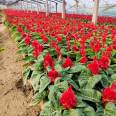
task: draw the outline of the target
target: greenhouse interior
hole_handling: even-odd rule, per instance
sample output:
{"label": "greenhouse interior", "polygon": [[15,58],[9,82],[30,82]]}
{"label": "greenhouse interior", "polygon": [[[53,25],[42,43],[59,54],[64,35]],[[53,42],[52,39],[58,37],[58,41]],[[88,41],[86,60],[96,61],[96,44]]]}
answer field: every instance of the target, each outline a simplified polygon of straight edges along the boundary
{"label": "greenhouse interior", "polygon": [[0,104],[0,116],[116,116],[116,0],[0,0],[0,95],[1,99]]}

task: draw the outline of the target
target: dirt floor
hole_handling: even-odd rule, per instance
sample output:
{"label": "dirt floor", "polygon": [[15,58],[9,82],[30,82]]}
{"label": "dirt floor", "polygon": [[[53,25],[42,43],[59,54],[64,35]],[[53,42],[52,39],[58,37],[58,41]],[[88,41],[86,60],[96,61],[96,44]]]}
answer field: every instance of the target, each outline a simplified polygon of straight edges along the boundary
{"label": "dirt floor", "polygon": [[17,48],[14,41],[9,38],[8,30],[2,25],[0,25],[0,49],[2,49],[2,51],[0,51],[0,116],[39,116],[39,108],[37,107],[29,107],[30,100],[32,99],[32,89],[29,87],[25,88],[23,85],[22,79],[22,65],[23,65],[21,61],[20,62],[16,62],[16,59],[20,56],[16,54]]}

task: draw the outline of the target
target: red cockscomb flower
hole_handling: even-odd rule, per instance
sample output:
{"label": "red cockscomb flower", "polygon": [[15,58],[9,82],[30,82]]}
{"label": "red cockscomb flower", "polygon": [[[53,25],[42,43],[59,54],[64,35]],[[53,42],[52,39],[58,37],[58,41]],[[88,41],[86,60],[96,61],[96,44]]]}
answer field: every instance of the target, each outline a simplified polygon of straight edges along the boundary
{"label": "red cockscomb flower", "polygon": [[32,43],[32,47],[36,49],[37,47],[38,49],[39,44],[37,40],[33,40]]}
{"label": "red cockscomb flower", "polygon": [[86,58],[88,57],[84,56],[80,59],[80,63],[84,64],[85,63],[89,60]]}
{"label": "red cockscomb flower", "polygon": [[50,80],[50,81],[54,83],[55,80],[58,76],[59,78],[59,75],[57,71],[53,68],[52,67],[51,71],[48,72],[48,76]]}
{"label": "red cockscomb flower", "polygon": [[62,94],[60,97],[60,104],[62,105],[67,109],[71,109],[75,107],[76,107],[77,103],[77,99],[76,96],[73,91],[71,86],[63,93]]}
{"label": "red cockscomb flower", "polygon": [[89,64],[88,64],[87,68],[88,66],[88,68],[92,73],[93,74],[98,74],[100,69],[99,64],[99,62],[95,59]]}
{"label": "red cockscomb flower", "polygon": [[43,64],[44,66],[44,68],[51,67],[55,66],[54,65],[54,62],[52,58],[49,53],[47,53],[44,58]]}
{"label": "red cockscomb flower", "polygon": [[100,48],[101,48],[100,41],[95,38],[90,42],[90,48],[95,52],[99,52]]}
{"label": "red cockscomb flower", "polygon": [[78,51],[78,49],[75,43],[72,47],[72,51],[74,52]]}
{"label": "red cockscomb flower", "polygon": [[33,49],[34,48],[33,52],[33,56],[37,58],[42,51],[43,51],[44,47],[35,40],[32,42]]}
{"label": "red cockscomb flower", "polygon": [[33,57],[37,58],[38,57],[40,53],[38,49],[34,49],[32,55],[33,53]]}
{"label": "red cockscomb flower", "polygon": [[99,64],[101,68],[106,69],[109,67],[109,58],[105,56],[102,56],[99,61]]}
{"label": "red cockscomb flower", "polygon": [[25,44],[28,45],[30,44],[31,40],[30,35],[28,33],[25,38]]}
{"label": "red cockscomb flower", "polygon": [[112,87],[106,87],[102,92],[102,102],[105,104],[109,102],[116,102],[116,84],[113,83],[111,86]]}
{"label": "red cockscomb flower", "polygon": [[67,57],[64,62],[63,65],[64,68],[71,67],[73,64],[72,60],[68,57]]}

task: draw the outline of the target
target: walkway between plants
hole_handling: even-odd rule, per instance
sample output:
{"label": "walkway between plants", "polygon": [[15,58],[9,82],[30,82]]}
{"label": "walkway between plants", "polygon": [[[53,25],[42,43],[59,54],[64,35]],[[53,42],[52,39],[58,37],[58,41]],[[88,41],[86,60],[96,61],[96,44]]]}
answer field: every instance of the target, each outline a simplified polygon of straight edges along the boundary
{"label": "walkway between plants", "polygon": [[23,85],[21,78],[22,78],[22,65],[24,65],[20,62],[15,61],[18,59],[19,59],[17,54],[16,53],[17,49],[15,44],[9,37],[9,35],[7,29],[2,25],[0,25],[0,116],[38,116],[39,109],[38,107],[30,108],[29,109],[29,105],[32,95],[32,91],[30,87],[25,88]]}

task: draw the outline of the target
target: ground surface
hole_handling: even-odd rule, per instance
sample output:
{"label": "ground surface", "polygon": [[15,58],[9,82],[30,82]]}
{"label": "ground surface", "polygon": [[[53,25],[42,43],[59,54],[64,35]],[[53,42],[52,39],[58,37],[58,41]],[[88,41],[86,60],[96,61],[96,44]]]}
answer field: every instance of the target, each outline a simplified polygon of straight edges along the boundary
{"label": "ground surface", "polygon": [[25,89],[22,82],[21,77],[22,79],[22,62],[16,62],[16,60],[18,57],[17,53],[16,55],[17,48],[14,41],[9,38],[8,30],[2,25],[0,25],[0,49],[5,49],[1,51],[0,52],[0,116],[38,116],[39,114],[38,112],[39,108],[37,107],[30,108],[29,105],[30,101],[32,97],[32,91],[29,87]]}

